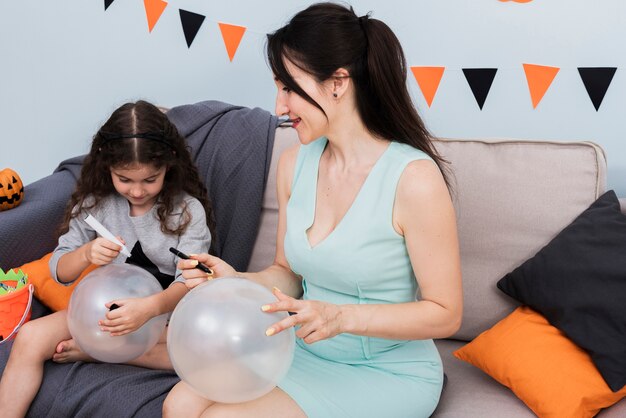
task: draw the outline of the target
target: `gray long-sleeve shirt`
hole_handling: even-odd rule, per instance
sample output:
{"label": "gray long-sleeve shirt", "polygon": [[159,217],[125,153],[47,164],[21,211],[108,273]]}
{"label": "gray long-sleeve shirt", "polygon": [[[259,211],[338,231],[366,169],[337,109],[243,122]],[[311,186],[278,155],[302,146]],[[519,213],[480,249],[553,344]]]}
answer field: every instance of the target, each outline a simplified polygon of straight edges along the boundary
{"label": "gray long-sleeve shirt", "polygon": [[[70,221],[68,232],[61,236],[50,260],[49,264],[52,275],[57,282],[68,285],[73,282],[60,282],[56,274],[58,262],[61,256],[74,250],[97,237],[96,231],[84,221],[89,213],[116,236],[120,236],[124,239],[126,246],[131,250],[139,240],[144,254],[157,266],[161,273],[175,276],[175,281],[185,281],[181,276],[181,271],[176,269],[176,256],[169,252],[169,247],[174,247],[187,254],[207,253],[209,249],[211,241],[210,233],[206,224],[206,216],[202,204],[195,198],[185,195],[181,204],[170,216],[168,222],[177,226],[182,218],[184,204],[191,216],[191,220],[185,232],[181,235],[166,234],[161,231],[159,220],[156,213],[156,206],[142,216],[130,216],[128,201],[117,193],[100,200],[97,206],[81,213]],[[127,257],[120,253],[113,263],[125,263]]]}

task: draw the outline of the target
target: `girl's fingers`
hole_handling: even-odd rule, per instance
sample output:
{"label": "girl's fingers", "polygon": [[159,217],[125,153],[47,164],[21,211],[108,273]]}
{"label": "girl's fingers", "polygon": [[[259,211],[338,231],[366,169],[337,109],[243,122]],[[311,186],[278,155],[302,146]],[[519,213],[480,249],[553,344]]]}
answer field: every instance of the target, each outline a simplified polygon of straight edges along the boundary
{"label": "girl's fingers", "polygon": [[117,255],[121,249],[121,246],[110,241],[103,239],[99,244],[101,252],[105,255],[110,256],[117,256]]}
{"label": "girl's fingers", "polygon": [[108,332],[113,336],[115,336],[127,334],[130,332],[129,328],[126,326],[119,326],[115,327],[106,327],[102,329],[102,331],[107,332]]}
{"label": "girl's fingers", "polygon": [[124,319],[120,318],[117,318],[113,319],[106,319],[99,321],[99,325],[102,327],[112,327],[124,325],[126,322]]}
{"label": "girl's fingers", "polygon": [[116,300],[105,303],[105,307],[111,311],[115,310],[125,305],[126,301],[126,299],[121,299],[123,300]]}
{"label": "girl's fingers", "polygon": [[105,314],[105,322],[106,320],[110,321],[115,320],[119,320],[122,316],[122,314],[117,312],[115,311],[117,310],[112,310],[114,311],[110,311]]}

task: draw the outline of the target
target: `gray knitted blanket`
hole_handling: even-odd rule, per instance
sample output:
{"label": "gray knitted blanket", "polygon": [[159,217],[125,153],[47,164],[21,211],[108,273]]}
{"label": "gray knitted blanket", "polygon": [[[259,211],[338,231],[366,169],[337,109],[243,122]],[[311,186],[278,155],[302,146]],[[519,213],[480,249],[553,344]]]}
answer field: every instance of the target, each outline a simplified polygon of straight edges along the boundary
{"label": "gray knitted blanket", "polygon": [[205,101],[200,103],[172,108],[167,114],[182,135],[186,137],[196,164],[208,190],[213,205],[216,223],[216,235],[212,241],[212,253],[226,261],[239,271],[246,271],[249,263],[259,226],[263,195],[268,176],[274,139],[274,133],[279,120],[267,111],[257,108],[252,109],[228,104],[216,101]]}

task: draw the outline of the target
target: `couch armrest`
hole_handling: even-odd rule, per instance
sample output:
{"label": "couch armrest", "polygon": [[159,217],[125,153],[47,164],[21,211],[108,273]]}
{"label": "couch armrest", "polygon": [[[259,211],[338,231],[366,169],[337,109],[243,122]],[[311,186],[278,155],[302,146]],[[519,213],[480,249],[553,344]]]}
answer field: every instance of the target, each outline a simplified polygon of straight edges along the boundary
{"label": "couch armrest", "polygon": [[39,258],[55,248],[58,237],[58,229],[68,202],[75,186],[75,176],[69,171],[64,170],[55,173],[26,186],[24,190],[24,199],[20,205],[14,208],[0,212],[0,268],[6,270],[10,268],[18,267],[25,263]]}

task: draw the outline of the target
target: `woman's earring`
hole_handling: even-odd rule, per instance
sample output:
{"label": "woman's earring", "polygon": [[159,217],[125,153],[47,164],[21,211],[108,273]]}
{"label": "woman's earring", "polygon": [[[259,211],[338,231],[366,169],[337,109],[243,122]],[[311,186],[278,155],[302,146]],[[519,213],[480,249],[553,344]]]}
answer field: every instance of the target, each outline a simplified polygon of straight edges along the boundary
{"label": "woman's earring", "polygon": [[333,97],[335,98],[339,97],[338,96],[336,92],[333,92]]}

